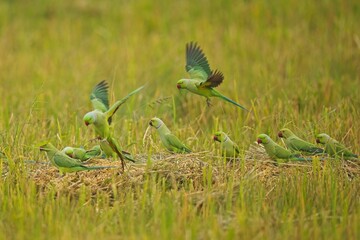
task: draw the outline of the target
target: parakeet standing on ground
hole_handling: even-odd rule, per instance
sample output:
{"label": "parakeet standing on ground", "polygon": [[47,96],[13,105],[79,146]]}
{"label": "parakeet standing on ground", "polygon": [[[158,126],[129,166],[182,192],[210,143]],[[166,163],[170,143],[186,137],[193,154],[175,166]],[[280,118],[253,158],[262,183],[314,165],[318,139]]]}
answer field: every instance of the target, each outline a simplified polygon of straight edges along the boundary
{"label": "parakeet standing on ground", "polygon": [[92,158],[99,157],[102,155],[102,151],[100,147],[100,145],[97,145],[95,146],[89,150],[86,150],[83,148],[66,147],[61,151],[70,157],[75,159],[79,159],[81,161],[86,161]]}
{"label": "parakeet standing on ground", "polygon": [[213,140],[217,141],[221,143],[222,150],[222,154],[227,157],[235,157],[239,155],[240,151],[239,147],[228,137],[228,135],[221,131],[219,131],[214,133]]}
{"label": "parakeet standing on ground", "polygon": [[122,163],[123,171],[125,166],[124,157],[122,151],[118,142],[113,138],[112,133],[110,126],[113,116],[120,106],[126,102],[128,98],[141,90],[143,86],[135,90],[129,94],[124,98],[116,102],[109,108],[108,93],[108,86],[105,80],[96,85],[91,94],[90,99],[95,110],[89,112],[85,115],[83,119],[86,126],[93,124],[94,126],[97,137],[101,140],[107,139],[106,140],[111,148],[119,157]]}
{"label": "parakeet standing on ground", "polygon": [[185,67],[190,76],[190,79],[180,79],[177,83],[177,89],[185,89],[193,93],[206,97],[208,106],[210,105],[210,97],[216,97],[220,98],[237,106],[244,110],[248,111],[247,109],[234,101],[226,97],[214,89],[222,83],[224,78],[223,74],[218,70],[213,71],[211,70],[206,57],[202,50],[196,43],[191,42],[186,45],[186,65]]}
{"label": "parakeet standing on ground", "polygon": [[286,128],[284,128],[279,131],[278,135],[279,137],[284,139],[285,145],[292,151],[300,151],[313,154],[323,153],[325,151],[324,150],[309,142],[303,140],[296,136],[293,132]]}
{"label": "parakeet standing on ground", "polygon": [[186,146],[174,135],[171,132],[160,118],[152,118],[149,123],[149,125],[155,128],[159,134],[160,136],[161,141],[168,151],[178,153],[189,153],[192,151]]}
{"label": "parakeet standing on ground", "polygon": [[54,166],[58,168],[61,174],[80,171],[95,170],[113,168],[115,167],[110,166],[86,166],[77,160],[72,158],[68,156],[64,153],[55,148],[51,143],[46,143],[40,147],[40,151],[45,151],[50,161]]}
{"label": "parakeet standing on ground", "polygon": [[322,133],[316,135],[316,142],[325,145],[325,152],[331,156],[334,157],[339,156],[337,157],[342,157],[345,159],[358,158],[358,156],[350,151],[350,150],[336,140],[332,138],[328,135],[324,133]]}
{"label": "parakeet standing on ground", "polygon": [[311,160],[309,159],[305,159],[303,158],[298,154],[293,153],[274,142],[268,135],[264,134],[260,134],[261,135],[258,135],[257,140],[258,144],[262,144],[264,147],[268,155],[274,160],[280,159],[295,160],[302,161],[307,160]]}

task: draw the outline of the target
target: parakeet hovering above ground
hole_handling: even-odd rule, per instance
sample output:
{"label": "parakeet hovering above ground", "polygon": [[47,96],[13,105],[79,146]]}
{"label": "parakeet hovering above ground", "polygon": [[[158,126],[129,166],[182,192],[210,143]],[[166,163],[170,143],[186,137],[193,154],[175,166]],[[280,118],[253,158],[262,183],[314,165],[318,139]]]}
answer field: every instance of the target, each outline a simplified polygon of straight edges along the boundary
{"label": "parakeet hovering above ground", "polygon": [[240,151],[239,147],[228,137],[228,135],[223,132],[219,131],[214,133],[213,140],[217,141],[221,143],[222,150],[222,154],[227,157],[235,157],[239,155]]}
{"label": "parakeet hovering above ground", "polygon": [[95,129],[96,134],[99,139],[102,140],[106,139],[109,145],[112,149],[119,157],[122,163],[123,171],[125,166],[124,157],[122,151],[118,142],[113,138],[110,126],[113,116],[120,106],[126,102],[128,98],[141,90],[144,86],[141,87],[135,90],[122,99],[116,102],[109,108],[108,93],[108,86],[105,80],[95,86],[90,96],[91,101],[95,110],[89,112],[85,115],[83,119],[86,126],[93,124]]}
{"label": "parakeet hovering above ground", "polygon": [[86,161],[92,158],[99,157],[102,155],[102,151],[101,150],[100,145],[97,145],[95,146],[89,150],[86,150],[83,148],[66,147],[61,151],[70,157],[75,159],[79,159],[81,161]]}
{"label": "parakeet hovering above ground", "polygon": [[325,152],[329,154],[330,156],[334,157],[339,156],[337,157],[342,157],[345,159],[358,158],[358,156],[357,155],[353,153],[343,145],[336,140],[332,138],[328,135],[324,133],[322,133],[316,135],[316,142],[325,145]]}
{"label": "parakeet hovering above ground", "polygon": [[155,128],[158,132],[160,136],[161,141],[168,151],[178,153],[189,153],[192,151],[186,146],[174,135],[171,132],[164,123],[161,119],[155,117],[150,120],[149,125]]}
{"label": "parakeet hovering above ground", "polygon": [[223,74],[218,70],[213,71],[211,70],[205,55],[199,46],[193,42],[186,44],[186,65],[185,67],[190,76],[190,79],[180,79],[177,83],[177,89],[185,89],[191,92],[205,97],[207,103],[210,107],[210,97],[216,97],[220,98],[237,106],[244,110],[248,111],[247,109],[234,101],[226,97],[214,89],[222,83],[224,78]]}
{"label": "parakeet hovering above ground", "polygon": [[50,161],[54,166],[58,168],[61,174],[63,173],[92,170],[106,169],[110,168],[114,168],[116,167],[108,166],[86,166],[77,160],[72,158],[68,156],[64,153],[55,148],[51,143],[46,143],[40,147],[40,151],[45,151]]}
{"label": "parakeet hovering above ground", "polygon": [[303,158],[298,154],[293,153],[274,142],[268,135],[264,134],[260,134],[257,138],[259,138],[257,140],[258,144],[262,144],[264,147],[268,155],[274,160],[280,159],[295,160],[302,161],[309,160],[311,159],[305,159]]}
{"label": "parakeet hovering above ground", "polygon": [[323,153],[325,151],[324,150],[309,142],[303,140],[296,136],[293,132],[286,128],[284,128],[279,131],[278,135],[279,137],[284,139],[285,145],[292,151],[300,151],[313,154]]}

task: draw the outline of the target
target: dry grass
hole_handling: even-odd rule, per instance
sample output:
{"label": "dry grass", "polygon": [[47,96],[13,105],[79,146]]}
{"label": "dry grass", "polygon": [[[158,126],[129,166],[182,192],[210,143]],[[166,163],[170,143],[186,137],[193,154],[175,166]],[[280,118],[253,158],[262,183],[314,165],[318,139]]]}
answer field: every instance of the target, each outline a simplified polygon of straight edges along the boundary
{"label": "dry grass", "polygon": [[[341,165],[340,170],[344,176],[348,176],[350,180],[354,177],[360,174],[360,161],[343,161],[335,160],[330,158],[325,161],[321,161],[318,157],[314,159],[315,163],[310,161],[306,162],[293,162],[279,163],[271,160],[266,154],[263,147],[254,144],[246,151],[245,159],[223,159],[222,157],[210,156],[207,152],[187,154],[170,154],[166,153],[154,154],[150,157],[145,155],[136,155],[137,163],[128,163],[125,172],[121,172],[121,162],[117,161],[111,161],[104,159],[92,159],[86,164],[100,166],[113,166],[117,168],[92,171],[84,171],[60,176],[59,171],[54,167],[48,164],[35,164],[29,174],[29,178],[35,182],[40,191],[46,191],[50,189],[55,189],[60,194],[70,194],[74,196],[78,195],[80,190],[84,186],[90,190],[94,196],[100,192],[105,193],[111,196],[114,190],[121,191],[132,191],[136,188],[141,187],[148,181],[148,178],[155,177],[159,183],[163,181],[169,190],[173,189],[178,190],[185,188],[190,188],[195,191],[203,191],[205,187],[204,174],[210,174],[212,180],[211,184],[216,190],[229,182],[228,176],[230,171],[234,177],[233,181],[236,186],[244,179],[261,181],[267,187],[272,188],[276,185],[280,173],[289,176],[296,174],[306,174],[311,175],[315,171],[322,170],[334,161]],[[211,158],[211,162],[207,161]]]}

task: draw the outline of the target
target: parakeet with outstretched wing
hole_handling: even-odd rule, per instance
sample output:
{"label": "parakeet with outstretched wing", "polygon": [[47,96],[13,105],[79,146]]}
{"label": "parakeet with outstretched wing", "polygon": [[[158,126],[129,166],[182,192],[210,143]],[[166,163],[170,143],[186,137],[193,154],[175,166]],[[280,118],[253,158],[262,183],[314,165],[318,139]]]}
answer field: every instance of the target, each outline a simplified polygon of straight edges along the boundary
{"label": "parakeet with outstretched wing", "polygon": [[85,115],[83,119],[86,126],[93,124],[95,129],[96,134],[99,139],[102,140],[106,139],[109,145],[112,149],[119,157],[122,163],[123,169],[125,165],[124,158],[122,151],[118,143],[112,136],[110,125],[112,121],[113,116],[122,104],[123,104],[133,95],[140,91],[144,86],[141,87],[135,90],[122,99],[116,102],[109,108],[108,93],[108,87],[107,82],[103,81],[96,85],[91,94],[90,99],[92,103],[95,110],[89,112]]}
{"label": "parakeet with outstretched wing", "polygon": [[185,67],[190,76],[190,79],[180,79],[177,83],[177,89],[185,89],[193,93],[206,97],[207,104],[210,105],[210,97],[216,97],[220,98],[237,106],[244,110],[248,111],[246,108],[225,96],[219,92],[214,89],[217,87],[223,82],[224,77],[222,73],[218,70],[212,71],[209,66],[208,61],[205,55],[201,49],[196,43],[191,42],[186,45],[186,65]]}

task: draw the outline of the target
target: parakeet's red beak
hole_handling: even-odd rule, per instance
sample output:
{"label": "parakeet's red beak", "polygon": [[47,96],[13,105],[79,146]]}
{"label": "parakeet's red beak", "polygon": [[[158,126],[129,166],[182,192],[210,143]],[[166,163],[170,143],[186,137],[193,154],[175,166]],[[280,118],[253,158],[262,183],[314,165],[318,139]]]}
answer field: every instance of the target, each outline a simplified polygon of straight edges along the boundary
{"label": "parakeet's red beak", "polygon": [[260,144],[262,143],[262,140],[261,139],[257,139],[257,143]]}
{"label": "parakeet's red beak", "polygon": [[218,141],[218,140],[217,136],[213,136],[213,140]]}
{"label": "parakeet's red beak", "polygon": [[177,84],[177,88],[180,89],[181,89],[181,85],[179,84]]}
{"label": "parakeet's red beak", "polygon": [[320,140],[318,139],[316,139],[316,143],[320,143]]}
{"label": "parakeet's red beak", "polygon": [[87,122],[85,122],[85,125],[88,126],[90,124]]}
{"label": "parakeet's red beak", "polygon": [[283,135],[281,131],[278,133],[278,137],[283,138]]}
{"label": "parakeet's red beak", "polygon": [[151,120],[149,123],[150,126],[153,126]]}

